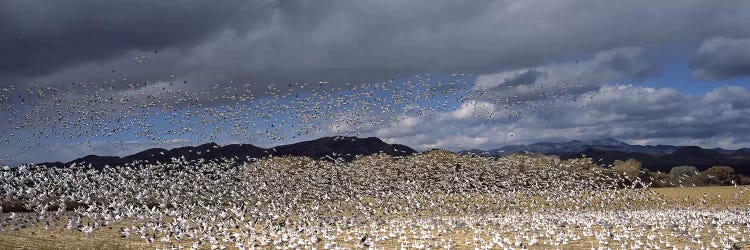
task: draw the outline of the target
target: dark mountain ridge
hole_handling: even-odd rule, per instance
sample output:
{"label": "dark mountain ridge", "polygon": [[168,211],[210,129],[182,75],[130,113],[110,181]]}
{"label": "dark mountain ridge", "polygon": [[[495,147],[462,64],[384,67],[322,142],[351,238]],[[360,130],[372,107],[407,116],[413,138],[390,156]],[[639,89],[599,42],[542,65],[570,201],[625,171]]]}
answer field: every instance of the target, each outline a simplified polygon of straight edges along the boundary
{"label": "dark mountain ridge", "polygon": [[324,137],[319,139],[274,147],[270,149],[273,156],[306,156],[317,159],[323,158],[327,156],[336,157],[340,157],[348,161],[352,160],[357,155],[367,155],[380,152],[395,156],[403,156],[416,153],[415,149],[399,144],[388,144],[375,137],[362,138],[350,137]]}
{"label": "dark mountain ridge", "polygon": [[576,153],[582,152],[590,148],[602,150],[606,150],[636,153],[642,153],[652,155],[662,155],[671,153],[678,150],[680,146],[664,145],[633,145],[611,138],[606,138],[597,140],[574,140],[566,142],[541,142],[525,145],[509,145],[495,149],[485,150],[481,150],[475,149],[462,151],[459,153],[470,153],[482,155],[492,155],[499,156],[508,155],[524,151],[529,152],[545,154],[553,154]]}
{"label": "dark mountain ridge", "polygon": [[564,159],[587,157],[592,159],[596,164],[611,165],[617,160],[635,159],[642,163],[643,167],[653,171],[669,172],[673,166],[687,165],[694,166],[700,170],[704,170],[714,166],[729,166],[734,168],[738,174],[750,175],[750,149],[746,148],[735,150],[728,150],[719,148],[713,149],[706,149],[696,146],[682,146],[662,145],[650,146],[632,145],[609,138],[600,140],[581,141],[577,140],[566,142],[554,143],[544,142],[527,145],[513,145],[491,150],[471,150],[463,151],[459,153],[492,156],[500,156],[526,152],[551,155],[557,155]]}
{"label": "dark mountain ridge", "polygon": [[735,151],[731,154],[733,157],[740,158],[750,158],[750,148],[742,148]]}
{"label": "dark mountain ridge", "polygon": [[694,166],[698,169],[702,171],[714,166],[728,166],[733,167],[738,174],[750,175],[750,158],[743,158],[725,154],[718,153],[710,149],[703,149],[698,147],[690,146],[670,154],[657,156],[640,153],[590,149],[577,153],[556,154],[563,159],[578,158],[584,156],[593,159],[595,163],[606,165],[613,164],[615,160],[620,160],[635,159],[642,163],[643,167],[653,171],[669,172],[672,167],[684,165]]}
{"label": "dark mountain ridge", "polygon": [[[153,148],[126,157],[89,155],[66,163],[58,162],[37,164],[37,165],[62,167],[74,164],[89,164],[96,168],[122,165],[130,163],[146,163],[169,162],[174,158],[183,158],[189,161],[201,159],[207,160],[234,159],[240,162],[246,162],[253,158],[261,158],[275,156],[305,156],[317,159],[342,159],[349,162],[358,155],[367,155],[377,153],[383,153],[393,156],[405,156],[418,152],[408,146],[397,144],[388,144],[375,137],[364,138],[350,137],[324,137],[318,139],[267,148],[263,148],[248,144],[234,144],[222,146],[215,143],[208,143],[196,146],[190,146],[171,149]],[[603,165],[613,164],[615,160],[635,159],[642,163],[643,167],[653,171],[668,172],[673,166],[690,165],[702,170],[714,166],[721,165],[734,167],[738,174],[750,175],[750,147],[736,150],[714,149],[705,149],[695,146],[682,146],[662,145],[650,146],[632,145],[613,139],[581,141],[577,140],[559,143],[541,142],[528,145],[513,145],[491,150],[467,150],[459,153],[489,156],[500,156],[518,153],[528,153],[556,155],[564,159],[585,157],[592,158],[595,163]]]}
{"label": "dark mountain ridge", "polygon": [[88,155],[66,163],[58,162],[39,163],[35,165],[61,167],[76,164],[90,165],[95,168],[102,168],[106,166],[118,166],[130,163],[146,163],[169,162],[174,158],[183,158],[189,161],[201,159],[208,160],[235,159],[241,162],[246,162],[253,158],[260,158],[274,156],[305,156],[317,159],[333,159],[340,158],[346,161],[351,161],[358,155],[368,155],[376,153],[383,153],[393,156],[404,156],[417,153],[417,151],[407,146],[398,144],[388,144],[375,137],[364,138],[340,136],[336,137],[325,137],[313,140],[278,146],[266,149],[249,144],[233,144],[222,146],[215,143],[208,143],[196,146],[190,146],[171,149],[155,148],[149,149],[124,157]]}

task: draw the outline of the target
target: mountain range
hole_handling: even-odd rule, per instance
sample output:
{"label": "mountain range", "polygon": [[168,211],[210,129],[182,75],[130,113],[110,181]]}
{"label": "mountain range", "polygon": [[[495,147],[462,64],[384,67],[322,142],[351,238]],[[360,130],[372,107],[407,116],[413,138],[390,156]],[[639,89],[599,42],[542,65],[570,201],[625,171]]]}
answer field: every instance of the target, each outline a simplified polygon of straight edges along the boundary
{"label": "mountain range", "polygon": [[608,138],[597,140],[574,140],[566,142],[541,142],[525,145],[510,145],[495,149],[487,150],[472,150],[462,151],[459,153],[470,153],[482,155],[503,156],[523,152],[528,152],[542,154],[555,154],[578,153],[589,149],[600,150],[617,151],[631,153],[642,153],[652,155],[662,155],[671,153],[678,150],[681,146],[664,145],[648,146],[636,145],[631,145],[615,139]]}
{"label": "mountain range", "polygon": [[55,162],[41,163],[35,165],[57,167],[68,166],[72,164],[90,164],[95,168],[102,168],[106,166],[116,166],[136,162],[145,163],[170,162],[172,158],[183,158],[189,161],[200,159],[209,160],[216,160],[234,158],[241,162],[246,162],[253,158],[260,158],[274,156],[305,156],[317,159],[331,159],[340,158],[346,161],[351,161],[358,155],[368,155],[376,153],[383,153],[393,156],[404,156],[417,153],[417,151],[407,146],[396,144],[388,144],[376,137],[361,138],[336,136],[338,137],[327,137],[269,148],[263,148],[248,144],[233,144],[222,146],[215,143],[208,143],[197,146],[190,146],[171,149],[153,148],[126,157],[89,155],[69,162]]}
{"label": "mountain range", "polygon": [[[246,162],[253,158],[259,158],[275,156],[305,156],[317,159],[330,159],[339,158],[349,162],[359,155],[368,155],[376,153],[383,153],[393,156],[407,156],[418,152],[407,146],[399,144],[388,144],[375,137],[362,138],[336,136],[338,137],[327,137],[268,148],[263,148],[248,144],[232,144],[223,146],[213,143],[171,149],[153,148],[131,155],[122,157],[89,155],[66,163],[60,162],[42,163],[37,165],[62,167],[74,164],[90,164],[96,168],[122,165],[135,162],[146,163],[170,162],[172,158],[183,158],[190,161],[200,159],[208,161],[233,158],[241,162]],[[465,150],[457,153],[490,156],[502,156],[519,153],[528,153],[556,155],[563,159],[586,157],[593,159],[595,163],[607,166],[618,160],[636,159],[641,162],[643,167],[653,171],[668,172],[673,166],[690,165],[702,170],[719,165],[734,167],[738,174],[750,175],[750,148],[728,150],[719,148],[707,149],[695,146],[651,145],[633,145],[610,138],[581,141],[577,140],[565,142],[542,142],[526,145],[512,145],[490,150]]]}
{"label": "mountain range", "polygon": [[718,148],[706,149],[695,146],[651,145],[633,145],[611,138],[581,141],[577,140],[565,142],[542,142],[526,145],[511,145],[489,150],[477,150],[477,149],[461,151],[458,153],[492,156],[501,156],[519,153],[531,153],[551,155],[557,155],[564,159],[585,157],[592,158],[597,164],[608,165],[613,164],[615,160],[635,159],[642,163],[643,167],[653,171],[668,172],[673,166],[690,165],[702,170],[719,165],[734,167],[738,174],[750,175],[750,148],[743,148],[736,150],[730,150]]}

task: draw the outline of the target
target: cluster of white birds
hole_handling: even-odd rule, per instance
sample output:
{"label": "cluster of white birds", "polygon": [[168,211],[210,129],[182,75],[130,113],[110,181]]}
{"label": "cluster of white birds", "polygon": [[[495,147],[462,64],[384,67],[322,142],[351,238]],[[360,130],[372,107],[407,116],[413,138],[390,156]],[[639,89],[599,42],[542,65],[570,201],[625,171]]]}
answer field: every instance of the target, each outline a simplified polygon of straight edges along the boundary
{"label": "cluster of white birds", "polygon": [[197,90],[171,75],[166,81],[136,83],[126,79],[86,83],[28,84],[20,88],[4,83],[0,93],[0,111],[8,120],[8,129],[0,131],[3,143],[27,143],[32,139],[37,139],[35,143],[24,147],[43,146],[42,139],[49,142],[68,142],[75,139],[90,140],[111,138],[164,140],[188,134],[194,134],[205,140],[211,140],[226,134],[250,140],[262,136],[277,140],[314,134],[331,124],[348,123],[347,128],[352,131],[358,131],[396,119],[397,112],[408,106],[412,112],[435,112],[433,107],[425,102],[446,101],[436,95],[445,97],[470,90],[467,77],[453,77],[449,83],[434,82],[429,75],[416,75],[414,79],[398,83],[394,81],[356,84],[332,84],[326,81],[314,83],[268,84],[263,88],[251,83],[214,83]]}
{"label": "cluster of white birds", "polygon": [[[586,248],[601,249],[724,249],[750,245],[750,205],[722,207],[705,205],[685,206],[673,204],[653,192],[646,181],[625,179],[610,169],[597,166],[590,159],[560,160],[554,157],[516,155],[498,158],[459,156],[447,152],[434,151],[401,158],[378,155],[360,157],[351,162],[315,161],[308,158],[266,158],[243,165],[230,160],[219,162],[175,159],[171,162],[144,166],[128,165],[94,170],[81,165],[62,168],[26,167],[0,170],[0,199],[5,207],[0,218],[0,236],[34,228],[77,232],[86,237],[99,237],[107,227],[115,227],[124,241],[159,249],[235,248],[242,249],[266,248],[297,249],[466,249]],[[748,188],[739,185],[735,199],[746,199]]]}
{"label": "cluster of white birds", "polygon": [[[471,74],[456,74],[449,76],[415,75],[405,79],[369,83],[331,83],[325,80],[313,83],[269,84],[240,83],[236,82],[213,83],[197,87],[173,75],[161,81],[136,82],[128,79],[113,79],[101,82],[64,82],[39,84],[31,83],[18,86],[2,82],[0,90],[0,115],[7,118],[4,125],[0,126],[0,144],[13,144],[20,148],[60,150],[62,145],[68,148],[104,140],[112,145],[126,147],[128,141],[160,143],[166,141],[188,138],[195,142],[224,140],[252,142],[260,140],[280,141],[332,135],[360,135],[378,128],[387,127],[409,117],[441,116],[466,107],[472,109],[471,115],[485,119],[522,119],[535,117],[542,121],[550,120],[537,115],[536,108],[546,105],[548,100],[573,100],[572,96],[585,87],[579,84],[550,84],[543,90],[537,85],[511,85],[494,87],[490,89],[478,89]],[[484,109],[478,102],[493,104],[493,109]],[[28,156],[16,161],[27,162],[35,157]],[[510,93],[527,93],[524,98]],[[146,57],[136,57],[135,61],[142,62]],[[598,93],[612,91],[608,89],[593,93],[592,97]]]}

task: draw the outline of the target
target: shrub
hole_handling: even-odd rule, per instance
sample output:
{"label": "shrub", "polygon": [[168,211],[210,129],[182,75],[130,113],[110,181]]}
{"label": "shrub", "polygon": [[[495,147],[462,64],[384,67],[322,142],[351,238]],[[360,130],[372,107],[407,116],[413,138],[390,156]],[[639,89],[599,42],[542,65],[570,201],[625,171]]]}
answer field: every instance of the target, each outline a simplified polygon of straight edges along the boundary
{"label": "shrub", "polygon": [[735,171],[732,167],[726,166],[713,166],[702,173],[707,179],[707,184],[727,185],[731,185],[734,180],[735,183],[739,181],[736,174],[735,175]]}
{"label": "shrub", "polygon": [[674,178],[685,177],[690,177],[695,176],[698,171],[696,167],[692,166],[675,166],[677,167],[673,167],[670,171],[670,175]]}
{"label": "shrub", "polygon": [[705,175],[701,173],[701,174],[696,175],[686,178],[683,182],[684,185],[692,184],[698,186],[705,186],[710,185],[709,180],[709,178]]}
{"label": "shrub", "polygon": [[671,186],[672,177],[670,174],[658,172],[651,172],[649,176],[650,176],[650,180],[652,183],[652,187],[667,187]]}
{"label": "shrub", "polygon": [[617,160],[615,160],[613,164],[613,168],[618,174],[622,174],[629,177],[636,177],[641,176],[642,172],[642,167],[641,163],[634,159],[629,159],[625,161]]}
{"label": "shrub", "polygon": [[750,176],[739,175],[738,177],[740,181],[739,185],[750,185]]}

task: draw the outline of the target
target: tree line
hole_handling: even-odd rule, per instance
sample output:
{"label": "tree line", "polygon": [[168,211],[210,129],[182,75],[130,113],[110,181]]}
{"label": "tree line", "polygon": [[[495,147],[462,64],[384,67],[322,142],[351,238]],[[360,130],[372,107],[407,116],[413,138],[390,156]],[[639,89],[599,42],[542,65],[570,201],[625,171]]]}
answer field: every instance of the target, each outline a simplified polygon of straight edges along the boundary
{"label": "tree line", "polygon": [[650,181],[653,187],[670,187],[693,186],[719,186],[742,185],[750,185],[750,176],[746,176],[736,173],[734,168],[727,166],[714,166],[702,171],[694,166],[689,166],[685,165],[672,167],[669,173],[665,173],[658,171],[654,172],[644,168],[640,162],[634,159],[624,160],[616,160],[613,164],[614,171],[630,178],[637,178]]}

